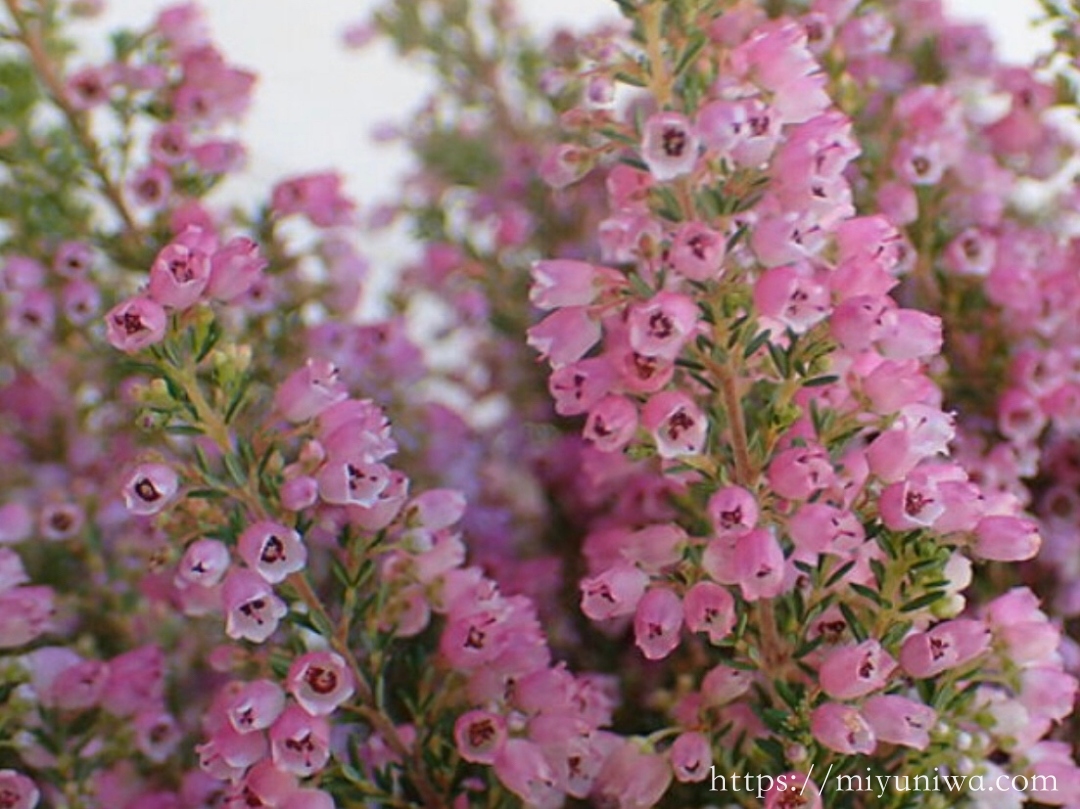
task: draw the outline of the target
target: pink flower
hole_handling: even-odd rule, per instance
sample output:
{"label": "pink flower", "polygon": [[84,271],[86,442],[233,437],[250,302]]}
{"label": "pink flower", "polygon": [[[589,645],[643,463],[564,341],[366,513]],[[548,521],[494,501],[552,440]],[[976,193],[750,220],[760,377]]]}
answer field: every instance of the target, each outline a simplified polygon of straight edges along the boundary
{"label": "pink flower", "polygon": [[111,660],[108,667],[108,676],[102,696],[102,704],[105,709],[116,716],[129,716],[160,705],[164,695],[165,656],[161,648],[153,645],[146,645],[120,655]]}
{"label": "pink flower", "polygon": [[739,486],[729,485],[720,489],[709,499],[706,510],[711,519],[716,537],[733,539],[755,527],[758,521],[759,511],[757,501],[749,491]]}
{"label": "pink flower", "polygon": [[123,489],[123,494],[128,510],[134,514],[149,515],[160,512],[177,494],[179,483],[178,476],[173,468],[167,465],[158,463],[143,463],[136,467],[126,480]]}
{"label": "pink flower", "polygon": [[148,297],[134,297],[115,306],[106,314],[107,338],[112,346],[126,353],[135,353],[162,340],[165,336],[167,316],[163,307]]}
{"label": "pink flower", "polygon": [[101,304],[101,297],[99,288],[92,282],[85,279],[78,278],[70,281],[64,286],[61,292],[61,305],[64,315],[71,323],[81,326],[90,322],[99,312]]}
{"label": "pink flower", "polygon": [[89,110],[108,102],[113,77],[104,69],[90,66],[77,70],[68,77],[66,89],[67,100],[76,110]]}
{"label": "pink flower", "polygon": [[778,453],[773,459],[768,468],[769,483],[779,496],[792,500],[807,500],[816,492],[833,485],[835,478],[835,471],[828,455],[823,448],[816,446],[792,447]]}
{"label": "pink flower", "polygon": [[196,166],[203,172],[210,174],[222,174],[242,168],[247,156],[244,146],[236,140],[222,139],[216,139],[201,143],[193,148],[191,156]]}
{"label": "pink flower", "polygon": [[158,127],[151,136],[149,145],[150,155],[155,162],[167,165],[177,165],[184,162],[189,157],[189,146],[186,127],[176,123],[167,123]]}
{"label": "pink flower", "polygon": [[274,399],[276,408],[289,421],[298,424],[315,417],[333,405],[347,399],[348,394],[343,384],[339,380],[339,369],[332,363],[325,360],[309,358],[303,367],[295,371],[278,386]]}
{"label": "pink flower", "polygon": [[637,430],[638,422],[637,409],[632,401],[626,397],[615,395],[607,395],[598,401],[590,410],[583,432],[584,437],[603,452],[615,452],[626,446],[632,439]]}
{"label": "pink flower", "polygon": [[319,494],[318,485],[316,479],[306,475],[301,476],[287,480],[282,484],[279,491],[282,507],[288,511],[301,511],[313,505],[317,502]]}
{"label": "pink flower", "polygon": [[696,327],[699,313],[697,305],[690,296],[661,291],[650,300],[632,305],[627,311],[628,339],[634,351],[644,356],[661,358],[672,361],[677,358],[682,348],[692,335]]}
{"label": "pink flower", "polygon": [[988,649],[990,641],[990,630],[983,622],[970,619],[956,619],[941,623],[926,632],[912,634],[904,642],[900,651],[899,662],[906,672],[916,678],[928,678],[972,661]]}
{"label": "pink flower", "polygon": [[599,340],[601,335],[601,325],[591,317],[586,307],[576,306],[559,309],[528,330],[528,345],[550,361],[552,368],[557,369],[581,359]]}
{"label": "pink flower", "polygon": [[816,739],[828,748],[844,755],[863,754],[872,754],[876,746],[876,738],[872,729],[855,707],[839,703],[829,702],[816,707],[811,714],[811,731]]}
{"label": "pink flower", "polygon": [[591,169],[593,165],[593,157],[588,151],[572,144],[561,144],[547,151],[538,168],[539,175],[544,182],[553,189],[560,190],[568,187],[584,177]]}
{"label": "pink flower", "polygon": [[725,587],[704,580],[692,586],[683,597],[683,607],[685,611],[685,621],[688,629],[692,632],[708,632],[710,643],[719,644],[734,628],[736,618],[734,598]]}
{"label": "pink flower", "polygon": [[11,769],[2,769],[0,773],[0,805],[6,809],[34,809],[39,802],[40,792],[32,781],[27,777]]}
{"label": "pink flower", "polygon": [[712,750],[708,737],[699,732],[685,732],[676,737],[668,753],[675,779],[684,783],[691,783],[703,781],[708,777],[712,760]]}
{"label": "pink flower", "polygon": [[884,687],[897,664],[883,649],[877,640],[869,639],[857,645],[836,648],[827,655],[819,670],[819,679],[824,692],[835,700],[848,700],[859,698]]}
{"label": "pink flower", "polygon": [[8,548],[0,547],[0,593],[28,582],[29,578],[18,553]]}
{"label": "pink flower", "polygon": [[342,177],[336,173],[327,172],[297,177],[282,181],[275,186],[272,193],[272,208],[279,217],[303,213],[315,226],[327,228],[350,223],[355,205],[342,191]]}
{"label": "pink flower", "polygon": [[237,546],[238,553],[245,563],[270,583],[275,584],[282,582],[291,574],[303,569],[307,561],[307,551],[298,533],[294,530],[282,525],[268,521],[261,521],[248,526],[240,535]]}
{"label": "pink flower", "polygon": [[298,706],[288,706],[274,723],[269,732],[272,759],[278,768],[302,778],[310,776],[325,768],[330,756],[330,724],[324,717],[311,715]]}
{"label": "pink flower", "polygon": [[100,704],[109,676],[109,666],[99,660],[82,660],[57,673],[50,686],[44,702],[52,702],[61,710],[84,710]]}
{"label": "pink flower", "polygon": [[203,538],[191,543],[186,549],[177,569],[176,577],[179,582],[208,588],[216,585],[222,580],[229,568],[230,562],[230,555],[227,547],[221,541]]}
{"label": "pink flower", "polygon": [[57,274],[65,278],[72,279],[85,277],[89,272],[94,260],[94,250],[92,246],[84,242],[76,241],[65,241],[60,244],[54,255],[52,265]]}
{"label": "pink flower", "polygon": [[472,710],[460,716],[455,723],[454,736],[459,753],[466,761],[492,765],[507,740],[506,722],[501,715],[482,710]]}
{"label": "pink flower", "polygon": [[883,329],[878,341],[878,347],[884,357],[901,360],[932,357],[940,353],[943,342],[942,321],[938,317],[914,310],[897,308],[889,311],[883,316]]}
{"label": "pink flower", "polygon": [[406,519],[411,524],[417,524],[430,531],[436,531],[453,526],[461,520],[465,513],[468,501],[462,492],[452,489],[430,489],[413,498],[407,508]]}
{"label": "pink flower", "polygon": [[708,423],[704,415],[690,397],[679,391],[666,391],[652,396],[646,404],[641,415],[643,426],[653,434],[659,456],[668,459],[698,454],[704,450],[708,428]]}
{"label": "pink flower", "polygon": [[974,553],[980,558],[999,561],[1023,561],[1034,558],[1038,553],[1042,540],[1036,523],[1029,519],[1015,516],[991,515],[980,519],[975,529]]}
{"label": "pink flower", "polygon": [[385,464],[368,462],[362,460],[341,458],[328,461],[320,470],[316,478],[320,497],[326,502],[341,505],[371,507],[377,504],[380,496],[390,484],[392,472]]}
{"label": "pink flower", "polygon": [[754,675],[746,670],[733,668],[720,664],[709,670],[702,679],[701,692],[706,706],[719,706],[732,702],[750,689],[753,683]]}
{"label": "pink flower", "polygon": [[734,70],[775,95],[774,101],[786,122],[797,123],[811,119],[829,106],[830,100],[825,88],[826,78],[807,46],[807,35],[804,27],[791,20],[778,20],[758,28],[733,51],[732,60]]}
{"label": "pink flower", "polygon": [[649,577],[635,565],[627,563],[621,563],[592,578],[581,581],[582,602],[581,609],[590,619],[598,621],[620,616],[634,614],[649,582]]}
{"label": "pink flower", "polygon": [[237,733],[246,734],[266,729],[273,725],[285,708],[285,695],[278,683],[265,679],[261,679],[242,684],[226,703],[226,711],[229,723]]}
{"label": "pink flower", "polygon": [[680,632],[683,621],[683,605],[677,594],[668,588],[656,587],[649,590],[638,604],[634,619],[635,643],[648,660],[657,660],[666,657],[678,646]]}
{"label": "pink flower", "polygon": [[0,545],[9,544],[16,544],[23,541],[29,537],[32,531],[33,520],[29,507],[23,502],[11,502],[0,506]]}
{"label": "pink flower", "polygon": [[557,809],[563,805],[565,797],[556,787],[556,774],[538,745],[525,739],[511,738],[496,753],[494,765],[495,773],[504,786],[532,807],[539,809]]}
{"label": "pink flower", "polygon": [[210,41],[209,27],[202,9],[194,3],[181,3],[167,8],[161,11],[155,21],[154,27],[166,41],[177,55],[208,45]]}
{"label": "pink flower", "polygon": [[184,51],[182,58],[184,80],[173,95],[172,105],[175,118],[184,124],[200,124],[211,127],[229,119],[236,119],[247,110],[255,80],[255,74],[227,66],[222,57],[212,46],[205,45]]}
{"label": "pink flower", "polygon": [[699,222],[690,222],[681,226],[674,236],[670,251],[669,260],[674,271],[686,278],[699,281],[716,280],[722,273],[722,266],[726,251],[726,241],[722,234]]}
{"label": "pink flower", "polygon": [[80,504],[67,502],[69,503],[49,503],[42,509],[39,519],[39,530],[46,539],[57,541],[71,538],[80,532],[85,522],[85,512]]}
{"label": "pink flower", "polygon": [[302,788],[291,793],[278,805],[278,809],[336,809],[336,805],[332,796],[323,790],[308,788]]}
{"label": "pink flower", "polygon": [[1055,666],[1037,666],[1024,669],[1021,673],[1020,701],[1033,716],[1047,718],[1053,721],[1062,721],[1073,711],[1079,686],[1075,677]]}
{"label": "pink flower", "polygon": [[277,767],[275,763],[265,759],[254,764],[232,788],[225,804],[226,809],[246,809],[246,807],[280,807],[284,801],[297,791],[297,775]]}
{"label": "pink flower", "polygon": [[182,310],[190,307],[199,299],[208,283],[210,275],[210,259],[206,254],[183,243],[174,242],[163,249],[155,259],[151,267],[148,291],[151,298],[161,305]]}
{"label": "pink flower", "polygon": [[799,551],[813,554],[842,552],[852,550],[859,546],[865,538],[865,530],[859,518],[852,512],[819,502],[803,504],[788,520],[788,532]]}
{"label": "pink flower", "polygon": [[577,415],[588,412],[610,391],[616,380],[616,373],[607,358],[587,358],[555,370],[549,378],[549,390],[554,400],[556,412],[562,415]]}
{"label": "pink flower", "polygon": [[135,717],[132,724],[135,731],[136,745],[139,751],[151,761],[158,764],[165,762],[175,751],[182,737],[181,731],[174,717],[166,711],[157,706],[140,711]]}
{"label": "pink flower", "polygon": [[532,266],[532,284],[529,294],[529,301],[541,309],[553,309],[571,306],[586,306],[594,302],[604,282],[611,283],[620,276],[613,271],[582,261],[567,259],[537,260]]}
{"label": "pink flower", "polygon": [[659,754],[644,751],[634,739],[627,739],[606,760],[597,777],[592,794],[595,804],[614,809],[651,809],[665,793],[672,780],[672,770],[667,760]]}
{"label": "pink flower", "polygon": [[882,521],[890,530],[903,531],[930,527],[946,512],[937,483],[916,471],[906,480],[891,484],[884,489],[880,497],[879,505]]}
{"label": "pink flower", "polygon": [[346,513],[349,523],[362,529],[373,532],[381,530],[393,522],[408,499],[409,489],[409,478],[398,470],[390,470],[388,482],[381,489],[371,505],[346,504]]}
{"label": "pink flower", "polygon": [[269,263],[261,253],[258,244],[245,237],[235,237],[213,253],[210,258],[210,274],[206,289],[207,295],[216,300],[227,302],[236,300],[249,291]]}
{"label": "pink flower", "polygon": [[271,586],[263,577],[247,569],[232,568],[223,582],[223,604],[226,614],[226,634],[233,639],[246,639],[255,643],[262,643],[276,630],[279,622],[288,612],[287,605],[275,596]]}
{"label": "pink flower", "polygon": [[[137,172],[131,177],[130,186],[133,195],[139,203],[150,208],[160,208],[166,204],[173,188],[172,179],[167,169],[162,165],[152,164]],[[151,297],[159,298],[151,292]]]}
{"label": "pink flower", "polygon": [[819,788],[813,780],[809,778],[807,774],[799,772],[787,772],[777,777],[766,793],[764,801],[764,809],[822,809],[823,805]]}
{"label": "pink flower", "polygon": [[733,551],[733,569],[734,583],[738,584],[744,599],[751,602],[764,598],[772,598],[785,591],[785,561],[782,548],[771,530],[756,529],[741,536],[735,541]]}
{"label": "pink flower", "polygon": [[877,695],[867,699],[860,712],[873,731],[877,739],[884,742],[902,745],[924,751],[930,744],[929,732],[936,721],[937,715],[933,709],[920,702],[897,695]]}
{"label": "pink flower", "polygon": [[49,629],[54,612],[53,591],[50,587],[40,586],[20,586],[0,592],[0,649],[7,649],[19,647],[31,642]]}
{"label": "pink flower", "polygon": [[732,160],[737,166],[750,168],[759,167],[770,158],[781,138],[782,122],[776,111],[757,98],[711,101],[699,111],[697,121],[698,131],[708,149]]}
{"label": "pink flower", "polygon": [[285,684],[289,692],[305,711],[315,716],[328,715],[351,698],[355,690],[355,679],[345,660],[337,653],[330,651],[311,651],[299,657],[291,664]]}
{"label": "pink flower", "polygon": [[758,280],[754,287],[753,297],[755,306],[762,315],[776,321],[799,335],[827,317],[830,311],[830,298],[828,289],[813,277],[812,270],[805,264],[769,268]]}
{"label": "pink flower", "polygon": [[642,156],[654,179],[661,182],[668,181],[691,172],[696,164],[700,142],[692,124],[685,116],[671,111],[652,115],[645,123],[641,148]]}

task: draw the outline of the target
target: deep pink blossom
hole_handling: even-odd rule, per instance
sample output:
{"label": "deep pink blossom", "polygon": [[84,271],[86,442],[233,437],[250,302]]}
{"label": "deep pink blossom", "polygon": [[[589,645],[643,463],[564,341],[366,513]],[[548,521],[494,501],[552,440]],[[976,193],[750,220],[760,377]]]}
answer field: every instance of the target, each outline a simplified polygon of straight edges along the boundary
{"label": "deep pink blossom", "polygon": [[355,678],[345,660],[334,651],[312,651],[300,656],[291,664],[286,682],[289,692],[303,709],[313,715],[328,715],[351,698],[355,690]]}
{"label": "deep pink blossom", "polygon": [[127,353],[134,353],[159,342],[164,338],[167,318],[164,308],[158,303],[149,298],[137,296],[117,305],[106,314],[107,336],[109,342],[116,348]]}

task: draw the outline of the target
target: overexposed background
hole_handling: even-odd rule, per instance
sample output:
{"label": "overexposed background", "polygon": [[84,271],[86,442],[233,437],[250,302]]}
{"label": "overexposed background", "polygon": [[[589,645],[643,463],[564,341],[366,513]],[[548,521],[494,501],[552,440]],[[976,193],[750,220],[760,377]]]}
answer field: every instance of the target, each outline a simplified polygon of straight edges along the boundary
{"label": "overexposed background", "polygon": [[[375,0],[203,0],[216,39],[229,61],[256,71],[260,76],[254,105],[242,129],[249,152],[248,174],[232,193],[242,193],[246,188],[265,188],[283,175],[337,167],[346,177],[349,191],[366,207],[392,195],[395,179],[407,168],[407,155],[400,148],[372,143],[371,131],[384,121],[407,125],[409,113],[425,94],[423,71],[399,60],[383,42],[354,53],[342,47],[342,31],[347,25],[365,18],[376,5]],[[985,22],[995,35],[1002,53],[1011,60],[1025,60],[1049,41],[1028,24],[1037,14],[1037,0],[945,0],[957,18]],[[548,29],[558,26],[582,27],[617,14],[612,0],[519,0],[518,5],[531,24]],[[117,25],[143,26],[151,20],[167,0],[111,0],[104,18],[84,26],[88,44],[102,40],[104,32]]]}

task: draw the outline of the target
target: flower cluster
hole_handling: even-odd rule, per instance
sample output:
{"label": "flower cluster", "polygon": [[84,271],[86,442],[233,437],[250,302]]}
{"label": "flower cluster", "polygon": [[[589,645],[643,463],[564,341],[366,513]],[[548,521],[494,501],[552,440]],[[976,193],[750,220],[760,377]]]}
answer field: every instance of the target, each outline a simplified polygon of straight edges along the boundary
{"label": "flower cluster", "polygon": [[[940,319],[899,305],[888,295],[912,269],[905,237],[888,218],[857,214],[849,170],[861,151],[850,119],[832,107],[804,25],[784,19],[709,30],[715,49],[669,66],[656,33],[663,17],[669,34],[691,20],[647,3],[637,12],[641,46],[650,61],[636,75],[650,95],[638,100],[638,121],[596,115],[580,128],[579,138],[612,163],[607,180],[611,215],[599,225],[600,265],[574,260],[540,260],[534,267],[533,303],[552,312],[529,332],[530,342],[549,360],[559,412],[585,415],[584,435],[599,452],[627,454],[676,482],[681,514],[673,521],[641,525],[641,515],[613,509],[583,545],[591,573],[581,584],[583,612],[616,628],[630,621],[636,645],[647,660],[668,659],[700,632],[720,651],[719,664],[671,708],[678,728],[722,742],[768,740],[778,770],[844,764],[827,753],[873,755],[883,743],[908,747],[960,768],[954,734],[981,730],[977,742],[962,749],[964,761],[1002,755],[1018,770],[1038,768],[1041,735],[1070,712],[1077,687],[1056,651],[1059,635],[1040,612],[1029,617],[1055,639],[1034,661],[1017,657],[992,621],[961,616],[974,560],[1031,560],[1042,544],[1037,526],[1006,493],[982,490],[966,468],[947,457],[956,429],[927,365],[943,348]],[[893,113],[902,122],[891,166],[908,186],[934,183],[960,159],[960,111],[944,92],[924,86],[899,97]],[[984,719],[988,703],[1010,705],[1040,730],[1017,745],[1014,727]],[[942,676],[980,694],[971,701],[934,699]],[[822,8],[818,24],[840,28],[850,8]],[[684,780],[703,779],[710,750],[706,742]],[[1055,686],[1036,686],[1029,666],[1044,672]],[[761,715],[762,691],[766,707],[791,717]],[[613,462],[607,474],[626,474]]]}

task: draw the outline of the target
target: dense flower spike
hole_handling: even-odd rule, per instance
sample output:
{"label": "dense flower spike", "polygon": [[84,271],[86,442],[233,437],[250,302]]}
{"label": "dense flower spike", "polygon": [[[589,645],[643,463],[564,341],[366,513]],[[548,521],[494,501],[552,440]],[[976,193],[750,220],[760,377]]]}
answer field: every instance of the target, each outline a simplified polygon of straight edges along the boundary
{"label": "dense flower spike", "polygon": [[[1035,673],[1000,684],[995,675],[1016,665],[990,642],[991,630],[982,619],[961,617],[972,558],[1019,562],[1034,557],[1043,539],[1016,499],[997,497],[948,456],[957,429],[927,368],[943,347],[941,320],[889,297],[912,266],[900,227],[922,217],[894,185],[890,210],[902,215],[895,222],[859,211],[853,186],[862,153],[853,119],[831,105],[829,80],[819,65],[804,26],[782,16],[772,22],[724,13],[703,52],[693,51],[694,15],[646,2],[631,12],[647,64],[619,64],[664,111],[637,118],[615,114],[568,124],[568,138],[649,170],[649,181],[634,196],[609,194],[610,212],[594,239],[601,259],[625,274],[592,317],[593,297],[565,302],[537,293],[545,341],[532,343],[551,362],[558,413],[585,416],[584,436],[601,451],[626,454],[678,487],[676,523],[693,535],[659,565],[640,556],[632,539],[635,516],[614,505],[604,514],[582,589],[584,613],[604,622],[632,613],[635,642],[645,659],[695,661],[700,652],[680,631],[683,624],[735,659],[772,697],[725,684],[717,668],[702,683],[700,697],[723,711],[706,719],[683,707],[671,709],[669,721],[714,733],[765,705],[807,719],[746,727],[749,737],[768,736],[778,750],[800,749],[803,758],[772,757],[776,772],[813,762],[841,773],[852,765],[840,756],[874,755],[880,739],[918,751],[948,742],[930,734],[935,720],[974,729],[976,710],[968,706],[945,718],[903,686],[903,678],[985,677],[990,694],[1021,711],[1032,686],[1048,694],[1075,681],[1055,664],[1047,682]],[[933,187],[964,162],[967,135],[959,101],[948,88],[927,85],[900,92],[892,112],[903,123],[890,165],[900,182]],[[836,27],[835,42],[857,78],[897,41],[891,16],[819,4],[820,27]],[[1016,397],[1010,431],[1024,442],[1038,436],[1046,424]],[[970,231],[950,255],[978,262],[991,253]],[[646,374],[603,376],[605,364],[621,353]],[[1009,725],[989,728],[980,756],[1008,744]],[[676,81],[664,51],[696,53]],[[625,167],[612,168],[608,189],[624,184]],[[1006,757],[1014,773],[1026,767],[1022,754]],[[793,655],[802,662],[799,676],[783,667]],[[552,347],[572,345],[570,364]],[[594,331],[581,341],[579,322]]]}

